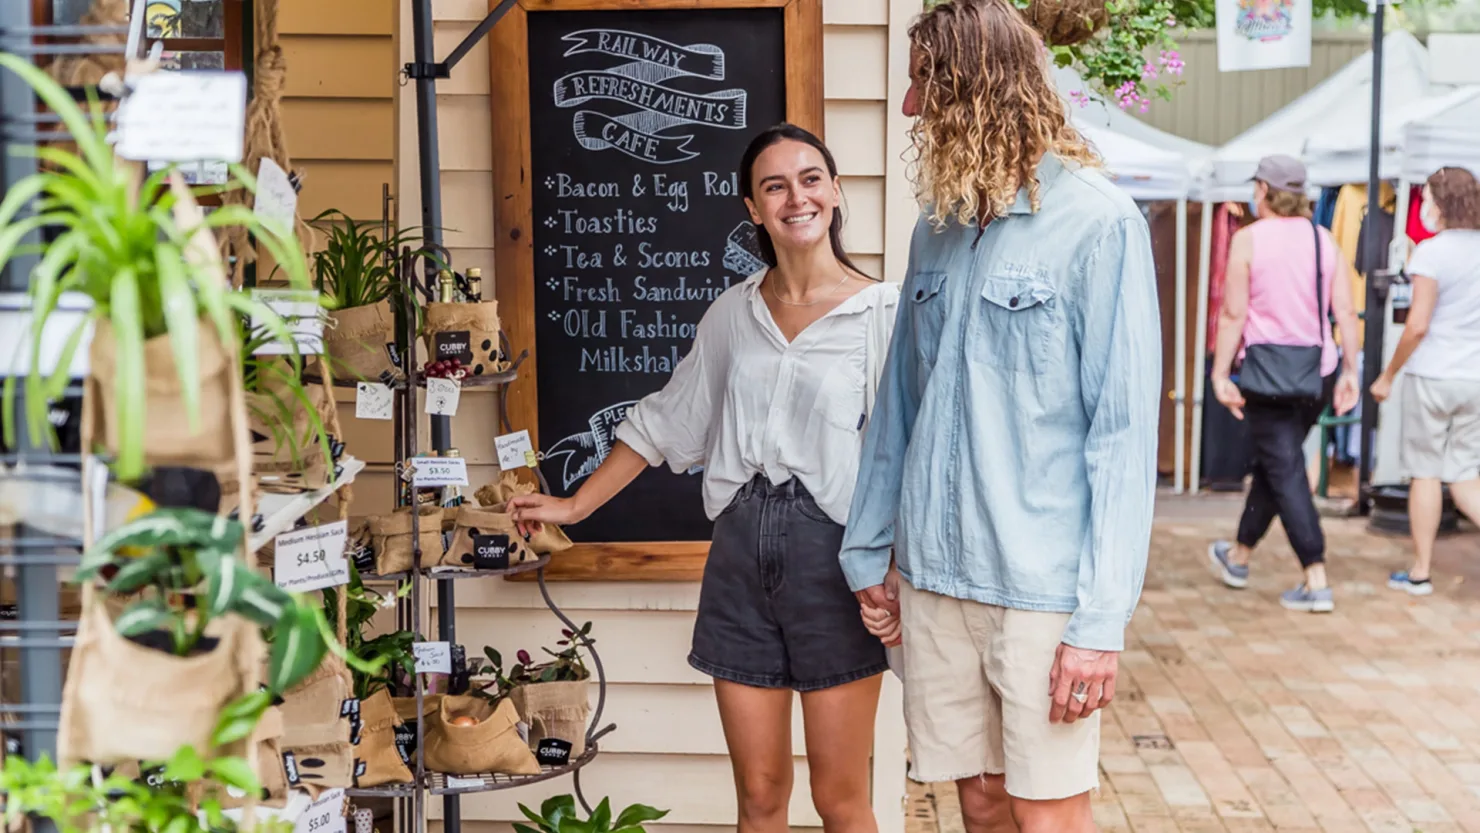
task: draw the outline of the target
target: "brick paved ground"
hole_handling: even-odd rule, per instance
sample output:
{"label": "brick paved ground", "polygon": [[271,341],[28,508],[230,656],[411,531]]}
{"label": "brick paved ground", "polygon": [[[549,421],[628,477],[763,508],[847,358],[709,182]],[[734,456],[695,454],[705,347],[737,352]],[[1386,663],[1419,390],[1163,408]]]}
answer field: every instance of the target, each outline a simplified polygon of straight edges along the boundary
{"label": "brick paved ground", "polygon": [[[1326,520],[1338,611],[1324,616],[1286,612],[1277,606],[1277,594],[1298,582],[1298,565],[1277,525],[1255,557],[1251,586],[1242,592],[1224,589],[1203,565],[1208,538],[1229,535],[1239,507],[1229,498],[1161,502],[1143,601],[1129,630],[1116,701],[1105,714],[1096,816],[1104,833],[1202,833],[1214,831],[1300,831],[1334,833],[1480,833],[1480,563],[1480,536],[1472,533],[1445,540],[1436,561],[1437,593],[1426,599],[1412,599],[1384,588],[1386,572],[1406,564],[1407,542],[1369,534],[1360,520]],[[960,811],[950,784],[911,785],[909,833],[962,833]]]}

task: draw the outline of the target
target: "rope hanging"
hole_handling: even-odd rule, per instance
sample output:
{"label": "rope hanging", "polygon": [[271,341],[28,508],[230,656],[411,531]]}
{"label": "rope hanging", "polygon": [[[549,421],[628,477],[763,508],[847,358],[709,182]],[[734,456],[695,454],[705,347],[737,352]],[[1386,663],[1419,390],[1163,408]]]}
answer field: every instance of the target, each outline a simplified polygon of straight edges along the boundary
{"label": "rope hanging", "polygon": [[[254,0],[254,43],[255,47],[254,94],[247,107],[243,166],[255,176],[263,158],[270,158],[286,171],[292,171],[281,115],[281,102],[286,80],[287,66],[279,40],[278,21],[278,0]],[[256,253],[247,232],[238,226],[222,234],[221,248],[224,256],[235,256],[231,266],[232,285],[240,286],[244,280],[245,264],[256,261]],[[306,253],[312,250],[315,233],[300,217],[296,217],[295,230]],[[250,193],[239,189],[223,195],[223,204],[247,206],[252,200]]]}

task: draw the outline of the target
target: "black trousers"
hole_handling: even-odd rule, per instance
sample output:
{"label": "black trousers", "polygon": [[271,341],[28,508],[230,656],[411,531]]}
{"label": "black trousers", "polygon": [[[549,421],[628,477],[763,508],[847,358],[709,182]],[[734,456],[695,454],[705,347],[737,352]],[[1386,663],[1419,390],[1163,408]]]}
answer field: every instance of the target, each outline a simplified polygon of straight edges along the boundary
{"label": "black trousers", "polygon": [[1325,394],[1320,401],[1293,402],[1246,396],[1245,419],[1247,424],[1252,483],[1237,534],[1238,543],[1253,549],[1267,532],[1276,516],[1280,519],[1292,547],[1304,568],[1324,561],[1325,539],[1312,495],[1302,445],[1331,397],[1336,378],[1334,374],[1325,380]]}

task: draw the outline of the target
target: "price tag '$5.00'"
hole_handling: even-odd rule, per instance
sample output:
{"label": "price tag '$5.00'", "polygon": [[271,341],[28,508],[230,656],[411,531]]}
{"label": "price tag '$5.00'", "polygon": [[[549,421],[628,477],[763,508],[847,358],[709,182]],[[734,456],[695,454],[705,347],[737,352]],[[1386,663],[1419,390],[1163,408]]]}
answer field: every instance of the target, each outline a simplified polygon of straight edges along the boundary
{"label": "price tag '$5.00'", "polygon": [[294,833],[346,833],[347,825],[344,815],[345,792],[343,788],[326,790],[299,816],[294,828]]}

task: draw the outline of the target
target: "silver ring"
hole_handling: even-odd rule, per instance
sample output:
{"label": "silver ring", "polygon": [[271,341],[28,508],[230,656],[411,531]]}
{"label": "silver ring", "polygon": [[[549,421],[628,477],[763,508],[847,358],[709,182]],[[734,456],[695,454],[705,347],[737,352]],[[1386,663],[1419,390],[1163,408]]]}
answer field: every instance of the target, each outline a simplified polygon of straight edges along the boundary
{"label": "silver ring", "polygon": [[1071,692],[1071,696],[1077,701],[1082,703],[1086,702],[1088,698],[1087,689],[1087,685],[1085,682],[1081,681],[1074,691]]}

